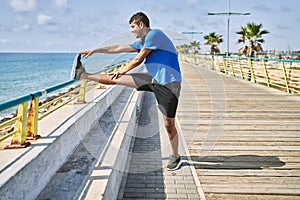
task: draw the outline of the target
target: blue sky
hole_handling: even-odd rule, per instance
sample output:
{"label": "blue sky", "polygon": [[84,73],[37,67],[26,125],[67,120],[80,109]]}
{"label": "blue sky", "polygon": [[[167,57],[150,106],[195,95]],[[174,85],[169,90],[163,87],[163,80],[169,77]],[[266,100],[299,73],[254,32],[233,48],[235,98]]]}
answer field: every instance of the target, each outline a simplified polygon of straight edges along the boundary
{"label": "blue sky", "polygon": [[[106,44],[115,43],[128,43],[135,38],[128,36],[130,29],[128,22],[131,15],[139,11],[145,12],[149,16],[152,28],[162,28],[180,33],[184,31],[197,31],[204,33],[201,35],[184,35],[189,39],[199,40],[202,49],[209,49],[208,46],[203,45],[204,41],[203,36],[213,31],[224,36],[224,42],[219,46],[223,52],[226,50],[227,16],[208,16],[207,12],[226,12],[228,8],[228,0],[222,0],[145,0],[134,1],[130,0],[113,0],[109,1],[91,0],[0,0],[0,52],[22,52],[26,51],[33,52],[39,51],[46,52],[60,51],[61,52],[71,52],[84,50],[96,47],[102,45],[104,41],[110,41]],[[235,32],[240,30],[240,26],[245,26],[247,22],[262,23],[264,28],[271,33],[264,37],[265,42],[262,47],[266,50],[270,49],[283,50],[293,49],[300,50],[300,41],[298,36],[300,32],[300,16],[299,12],[300,0],[231,0],[231,12],[250,12],[251,16],[232,16],[230,23],[230,50],[235,51],[243,45],[236,43],[238,36]],[[175,36],[174,39],[179,41],[179,36]]]}

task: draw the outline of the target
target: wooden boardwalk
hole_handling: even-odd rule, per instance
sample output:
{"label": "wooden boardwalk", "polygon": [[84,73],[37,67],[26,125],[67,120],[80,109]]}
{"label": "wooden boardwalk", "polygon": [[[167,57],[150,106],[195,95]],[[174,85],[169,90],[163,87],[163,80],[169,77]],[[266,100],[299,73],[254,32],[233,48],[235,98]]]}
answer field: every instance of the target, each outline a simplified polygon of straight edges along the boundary
{"label": "wooden boardwalk", "polygon": [[300,199],[300,97],[289,94],[245,81],[223,75],[216,72],[182,62],[181,67],[184,78],[178,111],[178,120],[181,131],[184,136],[201,185],[199,189],[203,191],[206,199],[220,199],[224,200],[241,199]]}

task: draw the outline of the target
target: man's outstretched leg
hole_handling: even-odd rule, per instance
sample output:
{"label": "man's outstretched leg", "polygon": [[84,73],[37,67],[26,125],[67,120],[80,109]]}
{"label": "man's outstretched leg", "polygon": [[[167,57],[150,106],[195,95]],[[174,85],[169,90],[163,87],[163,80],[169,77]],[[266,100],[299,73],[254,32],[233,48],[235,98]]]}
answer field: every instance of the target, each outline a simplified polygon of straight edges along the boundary
{"label": "man's outstretched leg", "polygon": [[104,74],[92,74],[85,72],[83,72],[80,78],[104,84],[111,85],[122,85],[130,87],[135,88],[137,87],[131,75],[122,75],[117,79],[112,79],[112,75]]}
{"label": "man's outstretched leg", "polygon": [[72,79],[81,80],[79,79],[84,79],[100,83],[111,85],[115,85],[115,84],[127,86],[134,88],[136,88],[137,87],[131,75],[121,75],[116,79],[117,78],[112,78],[112,75],[106,74],[91,74],[86,72],[84,67],[81,62],[81,55],[77,55],[75,59],[74,60],[72,71],[70,76],[71,76]]}

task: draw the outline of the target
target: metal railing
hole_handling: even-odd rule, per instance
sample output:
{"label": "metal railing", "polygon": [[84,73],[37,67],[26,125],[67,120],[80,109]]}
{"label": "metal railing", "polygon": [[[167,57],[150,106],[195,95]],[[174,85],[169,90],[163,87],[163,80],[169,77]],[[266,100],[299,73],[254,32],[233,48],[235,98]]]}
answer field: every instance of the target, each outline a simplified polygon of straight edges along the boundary
{"label": "metal railing", "polygon": [[[18,106],[17,116],[5,121],[0,124],[0,132],[2,136],[0,138],[0,143],[10,137],[12,137],[10,144],[6,148],[23,148],[29,146],[30,144],[29,140],[34,140],[40,138],[40,135],[38,135],[38,121],[52,113],[67,104],[77,99],[77,102],[81,103],[85,103],[85,94],[87,90],[91,90],[99,85],[99,89],[103,89],[106,87],[102,84],[98,84],[93,82],[88,82],[82,79],[80,86],[78,85],[71,88],[66,92],[43,102],[40,102],[40,98],[52,92],[60,90],[77,82],[76,80],[70,80],[63,83],[38,91],[7,101],[0,103],[0,112],[13,107]],[[129,60],[127,60],[107,67],[103,70],[102,70],[97,73],[105,73],[125,67]],[[46,109],[51,106],[53,109]],[[30,107],[29,104],[29,100],[30,102]]]}
{"label": "metal railing", "polygon": [[300,60],[288,60],[284,59],[264,58],[241,57],[239,56],[227,56],[229,57],[218,55],[191,55],[181,54],[180,56],[181,60],[185,61],[205,67],[214,70],[218,71],[227,75],[236,77],[245,80],[264,85],[284,91],[293,94],[300,95]]}

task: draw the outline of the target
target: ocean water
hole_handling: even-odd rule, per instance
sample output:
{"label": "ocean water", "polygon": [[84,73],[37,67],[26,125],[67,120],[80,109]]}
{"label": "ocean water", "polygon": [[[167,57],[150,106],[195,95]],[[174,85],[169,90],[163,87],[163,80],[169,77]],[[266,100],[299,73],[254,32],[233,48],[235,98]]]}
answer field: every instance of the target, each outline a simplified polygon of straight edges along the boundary
{"label": "ocean water", "polygon": [[[75,53],[0,53],[0,102],[7,101],[17,97],[29,94],[36,91],[62,83],[66,81],[70,80],[69,76],[75,55]],[[135,54],[96,54],[87,59],[81,59],[85,65],[88,72],[94,73],[98,72],[115,63],[132,58]],[[11,108],[4,111],[0,112],[0,117],[7,115],[17,108]],[[51,96],[51,94],[47,94],[47,96]]]}

